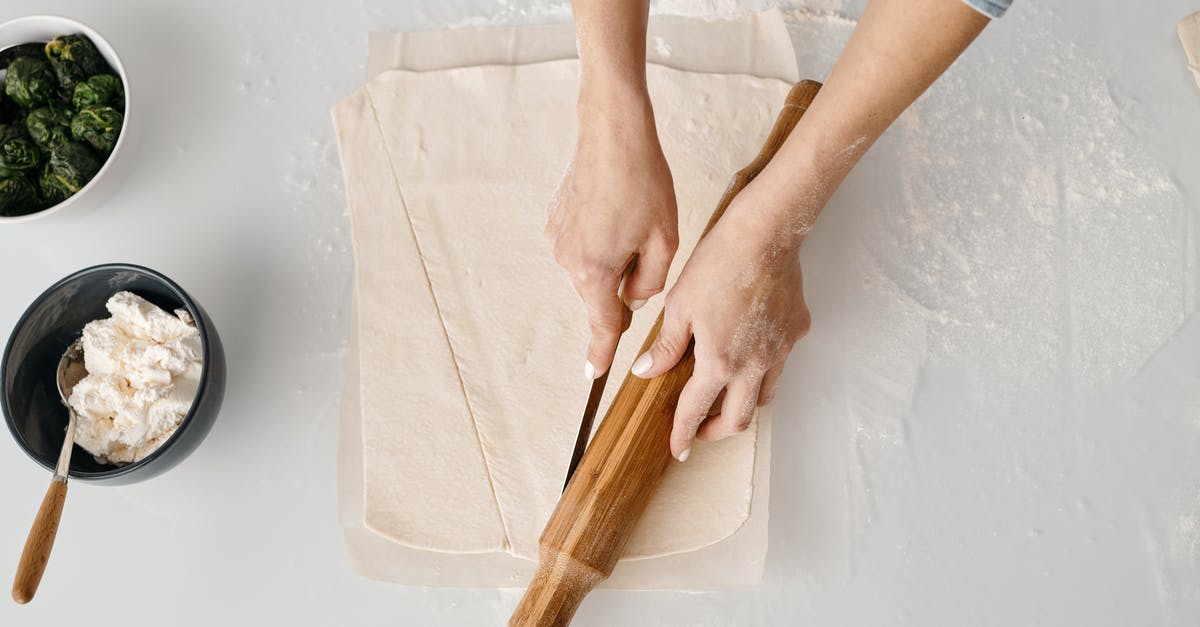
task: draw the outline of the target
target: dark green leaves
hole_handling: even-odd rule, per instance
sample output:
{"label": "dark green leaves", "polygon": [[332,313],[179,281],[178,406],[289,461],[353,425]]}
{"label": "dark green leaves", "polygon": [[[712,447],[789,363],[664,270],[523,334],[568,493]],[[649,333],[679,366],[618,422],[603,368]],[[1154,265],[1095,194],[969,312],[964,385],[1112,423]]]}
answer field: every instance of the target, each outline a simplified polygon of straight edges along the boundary
{"label": "dark green leaves", "polygon": [[83,108],[76,112],[71,122],[71,129],[72,135],[76,140],[83,141],[102,153],[108,153],[112,151],[119,135],[123,121],[123,115],[112,107],[102,106],[90,106]]}
{"label": "dark green leaves", "polygon": [[71,139],[71,123],[73,115],[71,111],[64,106],[53,102],[31,112],[25,117],[25,125],[30,137],[40,148],[47,150],[53,147]]}
{"label": "dark green leaves", "polygon": [[53,203],[57,203],[78,192],[99,170],[102,164],[89,147],[81,143],[71,141],[51,150],[50,157],[43,170],[40,180],[41,192],[45,198]]}
{"label": "dark green leaves", "polygon": [[125,99],[123,85],[118,77],[108,74],[101,74],[90,77],[84,81],[76,84],[72,98],[72,105],[77,109],[95,105],[109,106],[123,112]]}
{"label": "dark green leaves", "polygon": [[8,65],[5,80],[5,93],[20,106],[27,109],[34,108],[46,103],[56,95],[57,85],[49,63],[45,60],[34,57],[18,57]]}
{"label": "dark green leaves", "polygon": [[0,95],[0,216],[25,215],[59,203],[81,190],[96,175],[116,144],[122,128],[125,100],[124,85],[92,42],[82,35],[64,35],[44,44],[33,42],[0,50],[0,69],[6,70]]}
{"label": "dark green leaves", "polygon": [[21,173],[0,171],[0,216],[14,216],[29,213],[38,208],[38,196],[37,189],[27,176]]}
{"label": "dark green leaves", "polygon": [[92,42],[84,35],[65,35],[56,38],[45,45],[45,52],[59,83],[67,94],[73,94],[76,84],[81,82],[92,76],[110,72],[108,64]]}
{"label": "dark green leaves", "polygon": [[31,139],[26,135],[24,129],[17,125],[2,125],[0,129],[0,168],[13,171],[22,171],[34,169],[40,162],[41,158],[41,152]]}

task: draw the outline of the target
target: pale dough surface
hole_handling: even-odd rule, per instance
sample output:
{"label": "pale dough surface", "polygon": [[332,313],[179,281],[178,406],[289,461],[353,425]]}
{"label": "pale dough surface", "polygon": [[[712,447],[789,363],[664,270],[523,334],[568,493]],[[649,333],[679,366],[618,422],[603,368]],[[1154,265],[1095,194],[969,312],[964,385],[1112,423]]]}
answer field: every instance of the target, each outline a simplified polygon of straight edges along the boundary
{"label": "pale dough surface", "polygon": [[[362,381],[365,521],[369,528],[411,547],[450,552],[504,551],[534,560],[540,531],[557,501],[586,385],[574,373],[587,342],[584,312],[541,236],[545,203],[571,153],[577,62],[560,61],[524,66],[475,67],[425,73],[394,71],[377,76],[352,102],[358,109],[338,130],[359,139],[343,145],[347,171],[358,174],[375,164],[389,164],[395,176],[390,186],[382,174],[374,190],[391,190],[393,198],[351,203],[358,271],[361,345]],[[687,73],[651,65],[649,75],[665,152],[677,169],[682,255],[686,259],[730,174],[753,158],[790,86],[781,81],[742,76]],[[717,542],[737,531],[748,517],[755,455],[755,429],[720,443],[697,447],[687,467],[673,466],[625,551],[628,558],[649,557],[694,550]],[[654,302],[636,317],[627,337],[645,338],[659,304]],[[637,339],[622,344],[614,369],[624,374],[637,350]]]}
{"label": "pale dough surface", "polygon": [[[405,546],[372,531],[363,524],[363,458],[357,333],[352,333],[347,369],[347,386],[341,398],[343,419],[339,420],[339,509],[351,566],[356,573],[381,581],[420,586],[486,587],[513,588],[525,586],[533,575],[535,563],[502,552],[461,554],[422,550]],[[727,539],[700,550],[652,559],[622,560],[609,578],[600,583],[600,587],[626,589],[674,589],[707,590],[754,584],[760,582],[765,567],[770,486],[770,409],[764,408],[760,413],[750,516],[744,526]]]}
{"label": "pale dough surface", "polygon": [[[504,552],[456,553],[420,550],[395,541],[367,524],[364,484],[366,452],[363,445],[357,331],[352,335],[339,438],[339,504],[351,565],[360,575],[405,584],[502,587],[523,585],[531,574],[533,563]],[[795,81],[798,77],[793,46],[777,9],[716,20],[652,16],[647,56],[653,62],[683,70],[746,73]],[[770,425],[766,410],[759,415],[753,485],[748,519],[733,535],[699,550],[652,559],[623,560],[603,587],[707,589],[758,582],[762,575],[766,550],[770,455]],[[371,33],[367,66],[368,79],[390,69],[434,70],[485,64],[523,64],[575,57],[575,46],[571,24],[408,33]],[[387,202],[392,189],[378,185],[379,180],[352,173],[350,164],[345,163],[349,201]],[[355,127],[355,97],[333,110],[339,127]],[[345,154],[346,133],[340,133],[340,142]]]}
{"label": "pale dough surface", "polygon": [[[648,28],[647,62],[681,70],[727,74],[746,74],[794,82],[799,80],[795,51],[779,9],[715,19],[662,15],[651,16]],[[365,77],[369,80],[386,71],[397,69],[427,71],[483,65],[519,65],[577,58],[577,46],[574,26],[571,22],[502,28],[497,27],[417,32],[373,32],[369,34]]]}
{"label": "pale dough surface", "polygon": [[1178,25],[1178,33],[1188,59],[1189,67],[1199,87],[1200,85],[1200,11],[1183,18]]}

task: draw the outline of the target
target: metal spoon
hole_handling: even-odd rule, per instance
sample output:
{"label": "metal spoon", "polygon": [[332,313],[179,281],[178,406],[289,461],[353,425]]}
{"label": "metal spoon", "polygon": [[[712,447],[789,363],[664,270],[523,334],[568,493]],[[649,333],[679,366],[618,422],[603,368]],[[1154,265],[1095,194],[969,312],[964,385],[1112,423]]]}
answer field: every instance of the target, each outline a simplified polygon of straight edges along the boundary
{"label": "metal spoon", "polygon": [[36,592],[45,570],[56,536],[66,495],[71,455],[73,449],[77,417],[67,400],[74,387],[86,374],[81,340],[76,340],[67,348],[59,362],[56,375],[57,388],[63,404],[67,407],[69,416],[65,437],[55,473],[34,521],[23,549],[12,590],[13,599],[20,604],[28,603]]}

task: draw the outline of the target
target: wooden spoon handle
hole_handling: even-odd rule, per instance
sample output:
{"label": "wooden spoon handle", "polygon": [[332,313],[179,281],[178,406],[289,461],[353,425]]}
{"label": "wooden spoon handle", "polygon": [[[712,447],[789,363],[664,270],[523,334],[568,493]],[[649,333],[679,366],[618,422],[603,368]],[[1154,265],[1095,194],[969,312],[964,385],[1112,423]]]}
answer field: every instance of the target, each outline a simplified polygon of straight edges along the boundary
{"label": "wooden spoon handle", "polygon": [[21,556],[12,590],[13,599],[20,604],[28,603],[34,597],[44,573],[56,537],[67,492],[67,482],[57,479],[52,480],[39,509],[28,536]]}

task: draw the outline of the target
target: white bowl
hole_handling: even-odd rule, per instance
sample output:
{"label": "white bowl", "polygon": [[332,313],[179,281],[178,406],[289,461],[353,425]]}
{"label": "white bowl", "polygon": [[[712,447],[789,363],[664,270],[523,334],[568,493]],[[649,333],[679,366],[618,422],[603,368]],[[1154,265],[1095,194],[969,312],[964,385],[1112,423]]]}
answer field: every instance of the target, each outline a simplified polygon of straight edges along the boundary
{"label": "white bowl", "polygon": [[87,35],[124,84],[125,104],[123,124],[115,146],[96,175],[80,190],[62,202],[35,213],[13,217],[0,216],[0,224],[33,221],[61,211],[86,196],[96,197],[102,195],[96,192],[97,188],[106,187],[101,181],[117,159],[125,140],[129,126],[131,106],[130,85],[124,66],[113,47],[98,33],[86,25],[72,19],[55,16],[29,16],[11,20],[0,25],[0,50],[19,44],[34,42],[47,42],[60,35],[73,34]]}

